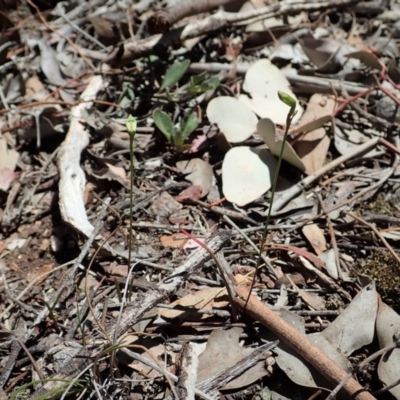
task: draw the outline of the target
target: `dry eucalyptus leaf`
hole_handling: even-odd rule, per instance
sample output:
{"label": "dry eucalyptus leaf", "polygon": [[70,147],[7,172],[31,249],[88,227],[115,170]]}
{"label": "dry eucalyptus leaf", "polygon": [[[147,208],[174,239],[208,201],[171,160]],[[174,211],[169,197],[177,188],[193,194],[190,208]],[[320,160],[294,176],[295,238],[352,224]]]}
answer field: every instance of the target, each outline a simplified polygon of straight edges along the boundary
{"label": "dry eucalyptus leaf", "polygon": [[[380,300],[377,316],[376,325],[376,331],[379,342],[380,348],[383,348],[392,344],[393,342],[393,336],[396,332],[400,332],[400,316],[390,307]],[[396,348],[382,356],[378,368],[378,374],[380,381],[387,386],[398,380],[400,376],[400,349]],[[392,395],[398,400],[400,397],[400,385],[398,385],[389,390]]]}
{"label": "dry eucalyptus leaf", "polygon": [[161,244],[165,247],[178,248],[182,249],[185,244],[188,240],[188,239],[184,234],[180,233],[175,233],[171,235],[164,235],[160,237]]}
{"label": "dry eucalyptus leaf", "polygon": [[248,204],[257,199],[270,189],[272,178],[275,172],[277,161],[275,157],[265,149],[256,149],[248,147],[236,147],[229,150],[224,159],[222,166],[222,171],[223,193],[227,200],[240,206]]}
{"label": "dry eucalyptus leaf", "polygon": [[241,95],[239,99],[258,115],[262,118],[271,118],[277,124],[286,125],[287,115],[289,111],[289,107],[280,100],[278,96],[278,91],[284,92],[296,100],[296,109],[297,113],[294,117],[292,123],[295,124],[300,118],[303,112],[302,108],[297,100],[297,98],[290,88],[289,82],[283,73],[267,59],[263,59],[254,63],[248,70],[244,78],[243,89],[251,96]]}
{"label": "dry eucalyptus leaf", "polygon": [[[221,308],[225,307],[229,304],[227,292],[225,288],[211,287],[195,291],[171,303],[170,306],[181,306],[194,308],[198,310],[211,310],[217,308]],[[193,320],[194,315],[195,320],[208,318],[212,315],[202,314],[192,314],[190,319],[190,314],[187,314],[185,310],[159,308],[159,315],[165,318],[174,319],[172,318],[183,317],[187,320]],[[182,234],[180,234],[181,238]]]}
{"label": "dry eucalyptus leaf", "polygon": [[[241,347],[239,343],[239,337],[244,329],[236,327],[228,330],[214,330],[209,337],[205,351],[199,356],[199,363],[197,381],[199,383],[229,368],[251,353],[255,349]],[[268,374],[264,366],[264,360],[246,371],[240,376],[229,382],[223,389],[230,390],[247,386],[264,376]]]}
{"label": "dry eucalyptus leaf", "polygon": [[309,132],[303,137],[295,143],[294,148],[296,152],[301,159],[306,168],[306,172],[309,174],[319,170],[324,164],[330,143],[330,139],[326,131],[323,127],[325,123],[331,120],[331,115],[335,108],[336,103],[333,99],[329,98],[325,95],[315,94],[310,99],[306,111],[300,121],[299,124],[308,128]]}
{"label": "dry eucalyptus leaf", "polygon": [[186,179],[190,181],[193,185],[202,187],[201,196],[202,197],[206,196],[210,191],[212,186],[213,174],[213,169],[209,163],[200,159],[192,159],[188,161],[181,161],[177,162],[176,166],[183,174],[187,174]]}
{"label": "dry eucalyptus leaf", "polygon": [[323,261],[325,262],[327,272],[330,277],[336,280],[339,276],[339,273],[336,261],[336,258],[334,249],[328,249],[330,250],[324,252],[321,254],[319,254],[319,258]]}
{"label": "dry eucalyptus leaf", "polygon": [[[295,383],[302,386],[316,388],[327,388],[328,382],[307,363],[293,350],[283,342],[280,342],[278,346],[273,351],[277,354],[276,361],[280,369]],[[319,333],[317,334],[307,335],[307,338],[317,346],[342,368],[347,371],[349,370],[348,361],[330,342]],[[280,309],[278,312],[283,319],[303,334],[305,334],[304,319],[285,309]],[[278,338],[265,328],[261,327],[260,333],[263,340],[272,341]]]}
{"label": "dry eucalyptus leaf", "polygon": [[317,226],[319,225],[312,223],[314,224],[305,225],[302,229],[302,231],[305,236],[310,243],[317,255],[319,255],[323,253],[326,249],[326,242],[325,237],[323,231]]}
{"label": "dry eucalyptus leaf", "polygon": [[375,323],[378,305],[378,299],[374,281],[361,290],[346,309],[323,331],[323,335],[338,349],[346,356],[350,355],[356,350],[372,342],[375,330]]}
{"label": "dry eucalyptus leaf", "polygon": [[[257,130],[259,134],[264,141],[267,145],[271,153],[278,157],[281,151],[283,141],[276,138],[276,130],[274,122],[268,118],[264,118],[259,121],[257,125]],[[305,171],[305,166],[292,147],[288,142],[284,142],[283,159],[300,170]]]}
{"label": "dry eucalyptus leaf", "polygon": [[249,138],[252,134],[256,132],[257,118],[255,114],[246,106],[238,100],[232,97],[225,96],[221,96],[211,100],[207,107],[206,113],[210,123],[217,125],[219,129],[225,136],[228,141],[232,143],[237,143],[242,142]]}

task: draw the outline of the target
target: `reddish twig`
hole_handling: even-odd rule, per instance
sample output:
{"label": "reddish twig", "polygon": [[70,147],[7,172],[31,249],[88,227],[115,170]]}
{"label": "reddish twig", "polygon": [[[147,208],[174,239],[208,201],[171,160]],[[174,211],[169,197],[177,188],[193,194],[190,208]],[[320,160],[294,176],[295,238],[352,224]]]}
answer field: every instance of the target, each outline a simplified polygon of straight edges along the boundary
{"label": "reddish twig", "polygon": [[[316,346],[303,334],[283,319],[266,305],[250,293],[248,289],[243,285],[238,285],[235,290],[237,295],[234,299],[236,305],[249,314],[276,335],[289,346],[306,361],[312,365],[327,379],[332,383],[337,385],[347,378],[347,373],[343,370],[334,362],[320,349]],[[342,390],[346,397],[358,400],[375,400],[375,398],[360,385],[354,378],[350,378],[344,385]],[[247,307],[246,300],[248,298]]]}

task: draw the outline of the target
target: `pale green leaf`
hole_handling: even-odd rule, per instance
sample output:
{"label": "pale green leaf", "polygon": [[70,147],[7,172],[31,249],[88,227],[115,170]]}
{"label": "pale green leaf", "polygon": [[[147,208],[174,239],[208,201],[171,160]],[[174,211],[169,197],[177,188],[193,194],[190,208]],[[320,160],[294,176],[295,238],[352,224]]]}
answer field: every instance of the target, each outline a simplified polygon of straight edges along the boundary
{"label": "pale green leaf", "polygon": [[183,76],[187,70],[190,64],[190,60],[184,59],[186,60],[184,60],[180,62],[176,62],[169,67],[165,75],[160,89],[161,91],[177,83]]}
{"label": "pale green leaf", "polygon": [[163,111],[159,109],[155,109],[153,113],[153,116],[154,122],[159,130],[164,134],[168,141],[169,142],[171,143],[176,134],[176,131],[172,121],[168,114],[167,114]]}
{"label": "pale green leaf", "polygon": [[181,125],[181,136],[183,140],[186,140],[193,131],[197,128],[199,121],[197,117],[196,113],[192,112],[184,117],[184,118]]}

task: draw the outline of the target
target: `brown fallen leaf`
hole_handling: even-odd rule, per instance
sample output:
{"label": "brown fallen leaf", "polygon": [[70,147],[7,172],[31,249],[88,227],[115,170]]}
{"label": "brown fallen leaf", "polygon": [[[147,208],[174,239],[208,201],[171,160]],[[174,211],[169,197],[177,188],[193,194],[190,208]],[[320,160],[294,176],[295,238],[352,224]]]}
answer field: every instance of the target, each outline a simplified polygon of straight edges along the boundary
{"label": "brown fallen leaf", "polygon": [[160,240],[163,246],[166,247],[178,248],[182,249],[188,240],[188,239],[184,234],[180,233],[176,233],[174,234],[161,236]]}
{"label": "brown fallen leaf", "polygon": [[318,94],[314,94],[310,99],[307,109],[299,122],[300,126],[304,126],[303,133],[307,127],[308,133],[295,143],[293,147],[305,166],[306,173],[310,174],[320,169],[324,164],[330,143],[330,139],[323,127],[323,125],[331,120],[331,115],[335,108],[336,102],[325,95]]}
{"label": "brown fallen leaf", "polygon": [[302,229],[302,231],[305,236],[310,243],[317,255],[321,255],[327,249],[325,237],[322,230],[316,225],[318,224],[308,224],[310,225],[305,225]]}
{"label": "brown fallen leaf", "polygon": [[[170,304],[172,306],[176,306],[193,307],[198,310],[210,310],[216,308],[221,308],[226,307],[229,303],[226,288],[213,288],[206,288],[189,294],[177,300]],[[193,313],[191,317],[186,311],[160,308],[159,313],[160,316],[171,319],[179,317],[185,314],[185,319],[193,319]],[[199,314],[198,317],[195,313],[194,318],[197,319],[205,319],[210,317],[210,315],[204,314]]]}

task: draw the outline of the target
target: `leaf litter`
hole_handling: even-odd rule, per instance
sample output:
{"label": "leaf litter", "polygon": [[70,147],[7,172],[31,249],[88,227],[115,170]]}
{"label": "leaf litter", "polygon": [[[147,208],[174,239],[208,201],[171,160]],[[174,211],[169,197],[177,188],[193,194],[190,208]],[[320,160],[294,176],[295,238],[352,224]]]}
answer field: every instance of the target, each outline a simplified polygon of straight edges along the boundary
{"label": "leaf litter", "polygon": [[[29,0],[25,2],[3,2],[0,22],[3,28],[0,40],[0,333],[0,395],[5,398],[77,397],[60,381],[66,381],[81,397],[124,398],[257,398],[269,391],[270,398],[332,397],[366,399],[378,398],[379,393],[399,399],[400,264],[399,251],[399,87],[397,3],[349,2],[279,2],[272,5],[262,1],[142,1],[120,4],[99,0],[55,5],[46,1]],[[294,98],[296,111],[286,143],[282,143],[289,107],[279,100],[278,90]],[[260,269],[255,270],[267,211],[273,208]],[[130,114],[137,118],[132,157],[125,123]],[[283,159],[275,201],[271,205],[271,189],[283,144]],[[246,308],[240,301],[255,276],[255,283]],[[133,205],[128,197],[133,183]]]}

